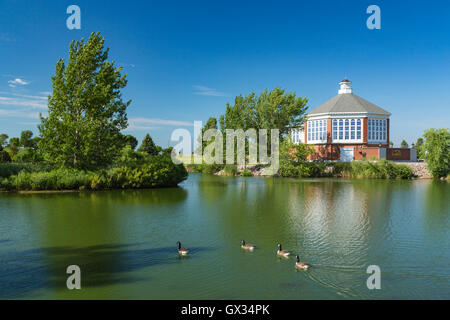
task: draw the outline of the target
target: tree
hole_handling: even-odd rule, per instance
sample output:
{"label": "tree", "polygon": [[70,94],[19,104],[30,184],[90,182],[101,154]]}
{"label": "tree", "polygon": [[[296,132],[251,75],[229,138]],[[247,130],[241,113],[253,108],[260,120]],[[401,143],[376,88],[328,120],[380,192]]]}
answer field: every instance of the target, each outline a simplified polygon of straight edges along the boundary
{"label": "tree", "polygon": [[[197,139],[198,143],[202,145],[202,150],[204,151],[207,145],[214,142],[214,138],[210,141],[203,141],[203,137],[205,132],[210,129],[218,129],[217,123],[217,119],[213,117],[210,117],[207,121],[203,128],[202,128],[200,136]],[[196,150],[197,152],[200,150]]]}
{"label": "tree", "polygon": [[421,138],[418,138],[414,147],[417,151],[417,158],[420,159],[424,159],[425,154],[424,151],[424,139],[420,137]]}
{"label": "tree", "polygon": [[140,152],[144,152],[150,155],[157,155],[158,153],[156,146],[151,137],[149,134],[146,134],[138,150]]}
{"label": "tree", "polygon": [[266,90],[257,97],[254,92],[245,97],[240,96],[236,97],[234,106],[227,104],[225,115],[220,118],[221,129],[241,129],[246,130],[250,128],[261,129],[280,129],[281,139],[289,132],[291,128],[301,128],[304,124],[308,98],[297,97],[295,93],[286,93],[282,88],[276,88],[271,91]]}
{"label": "tree", "polygon": [[123,141],[120,131],[127,127],[126,109],[132,101],[122,102],[121,90],[127,85],[126,75],[121,75],[121,67],[116,68],[113,62],[107,61],[110,48],[104,48],[104,38],[98,33],[92,33],[87,42],[83,40],[70,43],[69,56],[67,66],[64,59],[60,59],[56,65],[55,75],[51,77],[53,92],[48,101],[48,117],[40,116],[42,123],[38,126],[42,140],[38,143],[45,159],[67,167],[74,167],[82,169],[94,169],[107,166],[116,158],[123,146]]}
{"label": "tree", "polygon": [[132,150],[135,150],[138,144],[138,140],[133,136],[129,134],[124,136],[123,137],[124,141],[124,145],[126,145],[130,146]]}
{"label": "tree", "polygon": [[[236,97],[233,106],[227,103],[225,114],[220,117],[220,124],[223,134],[226,129],[242,129],[245,131],[252,128],[257,129],[268,129],[267,145],[267,150],[271,150],[270,142],[271,140],[271,129],[278,129],[280,134],[280,141],[282,141],[292,128],[302,128],[306,118],[305,114],[307,109],[308,98],[297,97],[295,93],[288,93],[284,90],[280,88],[276,88],[271,91],[266,90],[258,96],[253,92],[244,97],[241,95]],[[247,150],[248,144],[245,145]]]}
{"label": "tree", "polygon": [[409,147],[408,144],[404,139],[401,143],[401,148],[408,148]]}
{"label": "tree", "polygon": [[428,168],[434,177],[438,178],[442,177],[446,177],[450,172],[450,134],[448,129],[432,129],[427,130],[424,134],[425,142],[424,146],[425,154],[425,159],[427,163]]}
{"label": "tree", "polygon": [[29,130],[26,130],[21,132],[21,136],[19,142],[19,146],[26,148],[30,148],[33,147],[33,142],[32,140],[33,132]]}
{"label": "tree", "polygon": [[3,147],[7,145],[8,140],[9,136],[6,134],[0,134],[0,147]]}

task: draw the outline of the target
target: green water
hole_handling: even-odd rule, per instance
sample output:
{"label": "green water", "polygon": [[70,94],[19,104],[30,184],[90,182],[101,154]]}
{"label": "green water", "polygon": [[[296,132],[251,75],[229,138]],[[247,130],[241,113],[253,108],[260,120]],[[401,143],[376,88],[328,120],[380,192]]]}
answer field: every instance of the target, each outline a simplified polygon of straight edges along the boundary
{"label": "green water", "polygon": [[[415,181],[231,178],[191,174],[180,188],[130,191],[30,194],[0,194],[0,298],[103,299],[392,299],[449,299],[450,254],[449,247],[450,183],[437,181]],[[292,250],[313,266],[309,271],[295,271],[295,258],[279,259],[276,255],[276,242],[281,242],[284,249]],[[66,267],[77,264],[81,269],[81,290],[69,291],[66,287]],[[381,269],[381,290],[369,290],[366,285],[368,265],[378,265]],[[177,240],[192,251],[190,257],[179,258],[176,251]],[[241,238],[256,245],[255,252],[245,252],[239,248]]]}

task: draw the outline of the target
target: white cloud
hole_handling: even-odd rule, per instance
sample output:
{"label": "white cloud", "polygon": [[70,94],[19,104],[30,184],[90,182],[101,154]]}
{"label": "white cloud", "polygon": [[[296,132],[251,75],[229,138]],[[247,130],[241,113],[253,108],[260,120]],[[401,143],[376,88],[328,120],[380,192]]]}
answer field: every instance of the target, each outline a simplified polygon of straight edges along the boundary
{"label": "white cloud", "polygon": [[31,82],[22,79],[20,78],[16,78],[13,80],[9,80],[8,83],[13,86],[18,85],[27,85]]}
{"label": "white cloud", "polygon": [[196,91],[193,93],[197,95],[212,96],[223,97],[228,96],[228,95],[215,89],[199,85],[192,86]]}

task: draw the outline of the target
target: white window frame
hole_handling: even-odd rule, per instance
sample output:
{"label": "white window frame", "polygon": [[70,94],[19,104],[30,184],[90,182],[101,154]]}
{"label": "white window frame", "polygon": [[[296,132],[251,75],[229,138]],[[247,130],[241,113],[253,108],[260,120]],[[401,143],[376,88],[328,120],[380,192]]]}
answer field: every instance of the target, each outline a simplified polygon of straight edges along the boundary
{"label": "white window frame", "polygon": [[373,118],[368,118],[368,124],[367,128],[368,132],[368,143],[387,143],[387,119],[385,118],[375,118],[371,117]]}
{"label": "white window frame", "polygon": [[307,123],[307,143],[310,144],[314,144],[327,143],[327,119],[325,118],[323,119],[318,119],[308,120]]}
{"label": "white window frame", "polygon": [[363,117],[333,117],[331,121],[332,143],[344,143],[342,144],[351,143],[363,143]]}

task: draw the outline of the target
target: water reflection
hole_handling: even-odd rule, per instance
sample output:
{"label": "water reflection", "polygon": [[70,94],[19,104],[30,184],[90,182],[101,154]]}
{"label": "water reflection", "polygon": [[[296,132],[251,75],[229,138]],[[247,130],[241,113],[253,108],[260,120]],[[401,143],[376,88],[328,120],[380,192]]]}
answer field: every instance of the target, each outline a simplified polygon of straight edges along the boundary
{"label": "water reflection", "polygon": [[[0,298],[27,297],[72,298],[65,288],[66,275],[65,268],[71,264],[78,264],[86,276],[81,283],[86,289],[77,297],[100,298],[221,299],[226,298],[240,299],[385,298],[448,298],[448,285],[450,254],[448,248],[449,206],[448,199],[449,184],[444,182],[324,179],[232,178],[192,174],[179,188],[167,189],[49,194],[0,194]],[[295,272],[293,259],[278,259],[276,253],[278,242],[314,266],[307,272]],[[380,265],[382,272],[382,291],[368,291],[366,268],[372,264]],[[178,239],[193,253],[189,259],[178,259],[175,244]],[[253,252],[240,251],[240,239],[256,244],[258,249]]]}

